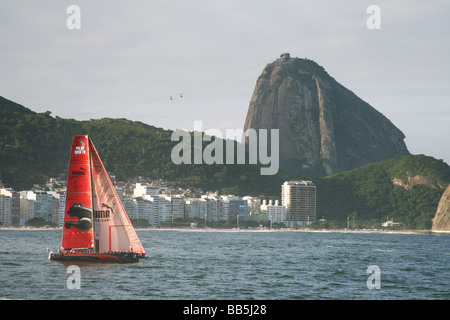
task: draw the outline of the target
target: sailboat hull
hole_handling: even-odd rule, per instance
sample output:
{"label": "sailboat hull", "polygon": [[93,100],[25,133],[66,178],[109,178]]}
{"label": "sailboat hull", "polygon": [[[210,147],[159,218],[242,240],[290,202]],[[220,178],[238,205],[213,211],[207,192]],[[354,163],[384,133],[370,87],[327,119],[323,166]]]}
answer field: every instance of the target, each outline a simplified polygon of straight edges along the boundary
{"label": "sailboat hull", "polygon": [[147,257],[131,252],[118,252],[116,253],[50,253],[49,258],[51,261],[74,262],[88,262],[111,263],[129,263],[138,262],[140,258],[145,258]]}

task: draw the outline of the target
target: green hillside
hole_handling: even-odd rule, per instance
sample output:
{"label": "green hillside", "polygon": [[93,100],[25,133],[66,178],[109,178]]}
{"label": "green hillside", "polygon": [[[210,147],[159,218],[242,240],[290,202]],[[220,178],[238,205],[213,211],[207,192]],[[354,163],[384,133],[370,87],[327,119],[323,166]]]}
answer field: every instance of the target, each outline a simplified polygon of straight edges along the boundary
{"label": "green hillside", "polygon": [[[19,190],[31,188],[33,184],[44,182],[46,177],[54,177],[67,171],[70,150],[73,135],[89,135],[93,141],[107,170],[114,173],[120,181],[133,177],[140,176],[156,179],[165,179],[181,186],[199,187],[203,189],[243,195],[247,194],[275,196],[280,194],[280,185],[289,177],[281,170],[275,176],[260,176],[260,165],[175,165],[171,160],[171,150],[179,141],[171,141],[172,131],[124,119],[111,119],[107,118],[87,121],[79,121],[52,117],[50,112],[36,113],[11,101],[0,97],[0,178],[6,186]],[[204,147],[211,142],[204,142]]]}
{"label": "green hillside", "polygon": [[[317,218],[324,218],[346,224],[348,216],[351,222],[356,221],[356,225],[362,227],[371,227],[370,223],[375,224],[384,221],[388,218],[398,222],[402,222],[411,228],[426,229],[431,228],[431,220],[434,216],[439,200],[450,181],[450,167],[442,161],[423,155],[410,155],[380,162],[324,178],[316,181],[317,189]],[[394,184],[394,179],[401,181],[403,185]],[[408,184],[408,177],[414,177],[413,182]]]}

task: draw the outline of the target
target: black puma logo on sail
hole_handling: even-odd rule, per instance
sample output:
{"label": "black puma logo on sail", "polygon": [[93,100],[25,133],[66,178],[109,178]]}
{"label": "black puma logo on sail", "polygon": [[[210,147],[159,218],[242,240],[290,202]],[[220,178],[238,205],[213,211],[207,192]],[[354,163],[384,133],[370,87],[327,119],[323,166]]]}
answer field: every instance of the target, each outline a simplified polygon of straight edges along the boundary
{"label": "black puma logo on sail", "polygon": [[65,228],[69,229],[73,227],[82,231],[86,231],[92,228],[92,212],[91,208],[83,206],[80,204],[73,204],[67,212],[68,215],[79,219],[78,221],[70,221],[65,223]]}

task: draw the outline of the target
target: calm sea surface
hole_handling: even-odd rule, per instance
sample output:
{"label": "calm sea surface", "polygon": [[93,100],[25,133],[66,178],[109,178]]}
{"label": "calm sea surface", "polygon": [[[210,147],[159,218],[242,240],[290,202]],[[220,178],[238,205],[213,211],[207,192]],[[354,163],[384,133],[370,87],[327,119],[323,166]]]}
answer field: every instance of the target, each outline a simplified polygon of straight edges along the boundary
{"label": "calm sea surface", "polygon": [[[252,231],[186,231],[164,230],[136,230],[149,256],[147,260],[134,264],[80,264],[80,289],[69,289],[67,285],[69,264],[48,261],[47,248],[59,247],[62,230],[18,230],[0,229],[0,299],[190,299],[245,299],[284,300],[305,299],[450,299],[450,234],[420,234]],[[377,265],[380,271],[380,289],[368,289],[367,282],[373,274],[367,272],[367,267]]]}

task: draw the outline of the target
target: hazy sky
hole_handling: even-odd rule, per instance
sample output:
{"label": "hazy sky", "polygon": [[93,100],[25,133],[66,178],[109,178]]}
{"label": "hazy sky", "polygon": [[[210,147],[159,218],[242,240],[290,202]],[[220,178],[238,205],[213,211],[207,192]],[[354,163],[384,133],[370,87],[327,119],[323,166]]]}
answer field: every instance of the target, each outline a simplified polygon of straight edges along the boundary
{"label": "hazy sky", "polygon": [[[92,1],[20,1],[0,0],[0,95],[38,112],[51,111],[52,115],[80,120],[106,117],[136,120],[167,129],[182,128],[192,130],[195,119],[203,121],[203,129],[216,128],[222,130],[243,127],[250,99],[257,79],[265,65],[275,60],[282,52],[289,52],[294,57],[307,57],[322,65],[330,75],[386,116],[406,135],[406,144],[412,154],[423,153],[450,163],[450,31],[450,1],[386,1],[349,0],[345,1],[258,0]],[[381,29],[370,30],[365,23],[371,14],[365,12],[370,4],[380,7]],[[65,12],[72,3],[80,7],[80,29],[69,30],[65,21],[72,15]]]}

